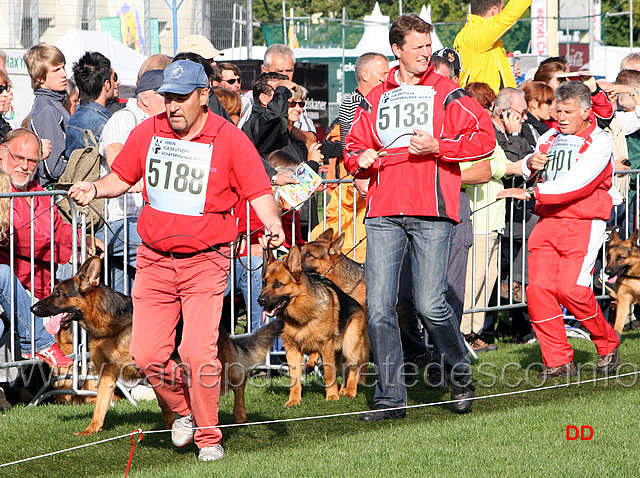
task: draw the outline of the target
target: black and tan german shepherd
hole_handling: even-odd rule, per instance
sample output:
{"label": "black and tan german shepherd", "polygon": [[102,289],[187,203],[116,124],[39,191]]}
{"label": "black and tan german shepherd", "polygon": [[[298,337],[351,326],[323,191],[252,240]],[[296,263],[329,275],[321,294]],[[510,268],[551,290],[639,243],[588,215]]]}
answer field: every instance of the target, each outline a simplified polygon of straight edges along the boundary
{"label": "black and tan german shepherd", "polygon": [[366,311],[366,294],[365,271],[363,265],[351,259],[341,252],[345,238],[344,232],[334,240],[333,238],[334,232],[333,228],[329,228],[313,241],[301,246],[302,270],[308,273],[322,274],[333,282],[347,294],[354,298]]}
{"label": "black and tan german shepherd", "polygon": [[[84,263],[76,275],[58,284],[49,297],[40,301],[32,306],[33,313],[44,317],[62,313],[68,313],[64,321],[77,320],[87,331],[90,337],[89,348],[91,358],[99,374],[99,379],[96,404],[91,423],[84,431],[76,434],[87,436],[102,430],[105,416],[108,410],[114,393],[116,382],[119,377],[132,381],[141,378],[133,362],[129,349],[131,338],[133,310],[132,299],[109,288],[100,282],[101,272],[100,258],[94,255]],[[226,393],[230,387],[234,392],[234,418],[237,424],[247,421],[244,394],[248,370],[262,362],[282,329],[282,321],[273,321],[252,335],[233,340],[224,329],[220,327],[218,343],[218,357],[224,370],[228,372],[222,376],[221,392]],[[166,427],[171,428],[175,415],[164,401],[157,395]]]}
{"label": "black and tan german shepherd", "polygon": [[[299,405],[301,398],[301,381],[303,354],[319,353],[323,362],[327,400],[338,400],[340,394],[350,398],[355,397],[361,369],[368,362],[369,350],[366,316],[361,306],[327,278],[314,274],[309,274],[302,271],[300,248],[293,246],[283,261],[276,260],[270,252],[265,256],[266,270],[264,275],[262,292],[257,301],[269,315],[276,315],[285,322],[281,335],[290,372],[290,385],[289,398],[285,406]],[[348,371],[338,391],[336,360],[336,353],[340,353]]]}
{"label": "black and tan german shepherd", "polygon": [[622,333],[631,305],[640,303],[640,248],[637,244],[639,233],[637,228],[629,239],[623,240],[619,237],[617,229],[613,229],[606,250],[606,262],[605,273],[610,277],[616,277],[616,291],[615,295],[617,299],[616,317],[614,327],[617,332]]}

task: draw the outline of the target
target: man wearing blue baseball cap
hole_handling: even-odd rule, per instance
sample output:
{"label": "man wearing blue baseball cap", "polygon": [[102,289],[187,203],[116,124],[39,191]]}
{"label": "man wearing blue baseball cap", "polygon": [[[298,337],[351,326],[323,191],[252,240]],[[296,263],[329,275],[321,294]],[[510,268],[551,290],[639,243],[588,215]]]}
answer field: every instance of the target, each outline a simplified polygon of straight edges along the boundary
{"label": "man wearing blue baseball cap", "polygon": [[[163,83],[157,92],[164,95],[165,112],[144,121],[132,131],[121,152],[112,164],[112,172],[94,183],[78,182],[70,190],[70,195],[82,205],[98,197],[118,197],[142,179],[144,204],[138,220],[138,231],[143,242],[137,253],[137,270],[132,295],[134,310],[132,338],[130,349],[135,362],[156,392],[177,415],[172,431],[172,442],[177,446],[185,446],[193,437],[198,448],[200,461],[213,461],[224,457],[218,420],[221,366],[217,350],[218,330],[229,269],[230,242],[237,236],[237,226],[231,210],[241,197],[248,200],[265,226],[266,235],[260,239],[262,246],[277,247],[283,243],[284,235],[269,180],[255,147],[236,126],[207,110],[208,80],[202,65],[188,60],[178,60],[164,70]],[[176,327],[181,318],[183,322],[181,342],[178,350],[182,363],[178,365],[171,357],[175,345]]]}

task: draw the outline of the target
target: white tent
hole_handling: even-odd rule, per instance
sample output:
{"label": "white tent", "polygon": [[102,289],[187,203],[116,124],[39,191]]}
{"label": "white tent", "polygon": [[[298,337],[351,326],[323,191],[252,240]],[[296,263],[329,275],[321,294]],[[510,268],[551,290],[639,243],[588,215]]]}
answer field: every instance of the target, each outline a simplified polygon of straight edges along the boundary
{"label": "white tent", "polygon": [[[434,26],[434,29],[431,35],[432,47],[432,51],[435,52],[443,48],[444,47],[440,40]],[[427,22],[433,25],[431,14],[431,4],[426,8],[423,4],[419,17]]]}
{"label": "white tent", "polygon": [[97,51],[109,58],[113,67],[117,73],[122,85],[135,86],[138,71],[146,56],[124,45],[115,39],[107,32],[97,32],[71,29],[54,44],[64,53],[67,64],[67,72],[71,77],[71,70],[73,63],[79,59],[86,51]]}
{"label": "white tent", "polygon": [[[393,57],[389,41],[390,16],[382,15],[378,2],[376,3],[372,13],[364,17],[365,26],[363,35],[355,49],[344,49],[344,56],[349,57],[357,57],[368,52],[377,52],[389,57]],[[294,53],[297,59],[326,57],[324,58],[338,58],[343,55],[343,50],[339,48],[294,48]],[[223,50],[224,58],[228,61],[247,59],[246,47],[237,47]],[[262,60],[266,47],[255,45],[252,49],[252,59]],[[419,17],[432,24],[431,13],[431,6],[427,7],[423,6]],[[434,30],[431,36],[432,42],[432,50],[436,51],[444,47]]]}
{"label": "white tent", "polygon": [[356,48],[358,50],[365,52],[378,52],[388,56],[393,56],[389,42],[389,25],[390,17],[382,14],[378,3],[376,2],[373,12],[369,15],[365,15],[363,19],[365,26],[363,35]]}
{"label": "white tent", "polygon": [[588,70],[598,76],[604,76],[608,81],[613,82],[620,70],[620,64],[622,59],[627,55],[633,51],[627,47],[617,47],[601,45],[594,45],[593,50],[594,56],[593,60],[588,63]]}

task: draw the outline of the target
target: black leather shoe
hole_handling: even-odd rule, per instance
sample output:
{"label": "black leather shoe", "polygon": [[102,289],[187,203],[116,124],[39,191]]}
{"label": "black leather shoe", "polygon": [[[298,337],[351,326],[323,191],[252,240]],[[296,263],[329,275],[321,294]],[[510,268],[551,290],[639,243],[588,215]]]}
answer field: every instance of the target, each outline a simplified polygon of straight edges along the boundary
{"label": "black leather shoe", "polygon": [[452,385],[451,400],[462,400],[452,403],[453,410],[457,413],[465,413],[469,412],[472,406],[473,400],[472,400],[475,396],[475,388],[473,384],[469,383],[468,385],[464,386],[460,386]]}
{"label": "black leather shoe", "polygon": [[369,412],[360,415],[360,420],[367,422],[379,421],[388,419],[397,418],[406,418],[406,409],[402,409],[382,410],[376,411],[375,409]]}

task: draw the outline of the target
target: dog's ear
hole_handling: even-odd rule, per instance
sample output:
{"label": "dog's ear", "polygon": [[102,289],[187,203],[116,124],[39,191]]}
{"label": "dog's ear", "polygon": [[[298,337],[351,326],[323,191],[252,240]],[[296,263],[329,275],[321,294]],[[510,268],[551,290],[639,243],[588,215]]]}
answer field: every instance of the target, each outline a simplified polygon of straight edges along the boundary
{"label": "dog's ear", "polygon": [[266,275],[266,272],[268,265],[277,260],[275,258],[272,250],[268,248],[267,248],[263,250],[263,257],[262,278],[264,279]]}
{"label": "dog's ear", "polygon": [[287,268],[290,272],[296,282],[299,282],[302,270],[302,265],[300,249],[294,245],[290,250],[285,260]]}
{"label": "dog's ear", "polygon": [[620,242],[621,240],[618,233],[619,228],[616,226],[612,228],[610,235],[610,241],[613,242]]}
{"label": "dog's ear", "polygon": [[333,228],[330,227],[319,236],[318,236],[317,240],[323,241],[330,242],[332,241],[334,232]]}
{"label": "dog's ear", "polygon": [[629,239],[632,243],[633,246],[637,246],[638,244],[639,229],[635,229],[634,233],[632,235]]}
{"label": "dog's ear", "polygon": [[344,232],[340,234],[340,235],[336,240],[331,243],[329,250],[329,254],[332,255],[340,255],[344,244],[345,238],[345,234]]}
{"label": "dog's ear", "polygon": [[101,259],[97,256],[92,256],[83,264],[78,272],[78,276],[80,280],[80,284],[79,289],[82,294],[87,294],[96,288],[100,284],[101,266]]}

